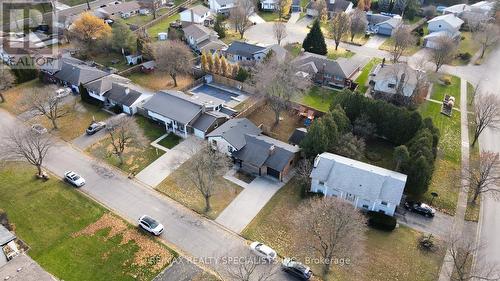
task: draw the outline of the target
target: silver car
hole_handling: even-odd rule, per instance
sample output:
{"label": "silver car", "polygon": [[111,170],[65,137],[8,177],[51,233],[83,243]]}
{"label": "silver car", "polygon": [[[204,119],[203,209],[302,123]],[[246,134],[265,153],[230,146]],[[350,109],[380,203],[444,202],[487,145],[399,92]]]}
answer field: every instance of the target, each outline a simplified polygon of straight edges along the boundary
{"label": "silver car", "polygon": [[64,177],[65,181],[69,182],[71,184],[76,187],[80,187],[84,185],[85,185],[85,179],[76,173],[72,171],[67,171],[66,173],[65,171]]}
{"label": "silver car", "polygon": [[141,228],[150,233],[157,236],[161,234],[164,230],[164,226],[156,220],[149,216],[145,215],[144,215],[139,218],[138,223]]}

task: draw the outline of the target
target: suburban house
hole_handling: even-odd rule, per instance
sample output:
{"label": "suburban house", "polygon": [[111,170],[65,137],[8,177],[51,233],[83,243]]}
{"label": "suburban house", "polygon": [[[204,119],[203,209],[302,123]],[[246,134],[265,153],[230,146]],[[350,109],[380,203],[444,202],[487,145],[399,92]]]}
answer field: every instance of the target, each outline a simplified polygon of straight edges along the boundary
{"label": "suburban house", "polygon": [[246,143],[245,139],[245,135],[258,135],[261,133],[261,129],[256,126],[249,120],[245,118],[235,118],[229,120],[207,135],[208,140],[214,149],[231,156],[234,151],[238,151],[244,147]]}
{"label": "suburban house", "polygon": [[444,31],[451,37],[454,38],[460,35],[460,28],[464,22],[463,20],[459,18],[452,14],[449,14],[438,16],[428,21],[428,27],[429,33]]}
{"label": "suburban house", "polygon": [[260,9],[264,11],[274,11],[276,8],[276,0],[260,0]]}
{"label": "suburban house", "polygon": [[106,97],[106,104],[109,106],[116,106],[120,107],[123,112],[133,116],[137,111],[137,107],[142,107],[144,103],[154,95],[154,93],[139,86],[132,83],[112,83],[111,89],[104,94],[104,97]]}
{"label": "suburban house", "polygon": [[402,18],[398,15],[391,16],[384,14],[374,14],[371,12],[366,13],[368,24],[368,30],[377,34],[388,36],[391,36],[393,31],[402,23]]}
{"label": "suburban house", "polygon": [[335,14],[344,12],[347,13],[351,12],[353,8],[353,3],[349,1],[345,0],[317,0],[313,1],[310,1],[306,8],[306,14],[311,17],[315,17],[319,15],[319,11],[317,11],[316,6],[316,1],[326,1],[326,6],[328,13],[328,18],[332,18]]}
{"label": "suburban house", "polygon": [[268,47],[264,47],[239,41],[233,41],[229,47],[224,51],[224,53],[227,59],[234,63],[239,62],[257,62],[262,60],[266,56],[270,49]]}
{"label": "suburban house", "polygon": [[83,84],[83,85],[109,75],[108,73],[77,59],[65,56],[60,59],[56,60],[41,67],[41,71],[43,74],[43,79],[47,82],[58,83],[70,87],[75,92],[79,92],[79,85]]}
{"label": "suburban house", "polygon": [[448,7],[446,7],[443,11],[443,15],[450,14],[452,14],[458,17],[462,18],[464,14],[468,12],[472,12],[476,14],[480,14],[488,16],[492,16],[492,14],[495,4],[493,1],[481,1],[470,5],[466,4],[458,4]]}
{"label": "suburban house", "polygon": [[[142,9],[140,5],[137,1],[130,1],[128,2],[112,2],[104,7],[99,8],[93,13],[97,16],[104,19],[117,18],[128,18],[140,14]],[[143,9],[143,14],[145,13]]]}
{"label": "suburban house", "polygon": [[165,90],[157,93],[144,103],[143,109],[146,111],[148,117],[164,124],[167,131],[172,132],[184,138],[188,137],[189,133],[201,138],[205,138],[208,133],[215,128],[219,127],[223,123],[230,117],[220,110],[224,107],[220,105],[216,105],[208,101],[176,91]]}
{"label": "suburban house", "polygon": [[232,153],[232,156],[236,164],[245,172],[261,176],[263,175],[267,175],[282,181],[288,174],[291,168],[298,159],[300,148],[269,137],[264,135],[254,135],[244,134],[245,144],[242,148]]}
{"label": "suburban house", "polygon": [[208,0],[209,5],[210,9],[211,10],[216,13],[223,14],[229,14],[230,10],[235,7],[236,1],[234,0]]}
{"label": "suburban house", "polygon": [[184,37],[189,46],[195,51],[199,53],[205,52],[209,52],[213,53],[228,46],[225,43],[218,39],[218,34],[213,30],[205,26],[198,24],[191,24],[182,29],[184,33]]}
{"label": "suburban house", "polygon": [[407,179],[406,175],[362,162],[326,152],[316,156],[311,174],[311,192],[321,193],[327,196],[334,196],[346,200],[358,208],[370,211],[380,212],[388,215],[393,216],[396,208],[400,203]]}
{"label": "suburban house", "polygon": [[301,5],[300,0],[293,0],[292,3],[291,7],[291,11],[292,13],[297,12],[301,12],[302,10],[302,9]]}
{"label": "suburban house", "polygon": [[145,8],[150,10],[153,11],[154,9],[158,9],[161,7],[166,5],[167,4],[167,0],[137,0],[141,8]]}
{"label": "suburban house", "polygon": [[352,78],[359,70],[366,58],[359,56],[347,59],[348,58],[339,58],[335,60],[328,59],[326,56],[305,52],[303,54],[296,58],[293,62],[300,71],[296,74],[305,77],[309,77],[316,83],[326,86],[341,88],[349,87],[351,86]]}
{"label": "suburban house", "polygon": [[470,11],[471,9],[469,5],[465,4],[458,4],[448,7],[444,8],[443,13],[443,15],[450,14],[452,14],[458,17],[459,16],[464,12],[466,11]]}
{"label": "suburban house", "polygon": [[180,21],[182,22],[186,22],[200,24],[207,26],[213,24],[214,20],[212,16],[211,17],[211,13],[210,9],[202,5],[197,5],[193,7],[192,7],[181,12],[180,13]]}
{"label": "suburban house", "polygon": [[91,97],[102,102],[106,102],[106,97],[103,95],[110,90],[111,90],[113,83],[128,83],[131,81],[127,78],[123,77],[116,74],[111,74],[86,84],[84,86],[88,93]]}
{"label": "suburban house", "polygon": [[397,104],[407,104],[412,101],[413,97],[418,93],[418,89],[423,89],[418,84],[419,70],[415,70],[405,63],[392,64],[394,65],[378,64],[370,74],[369,83],[371,87],[371,94],[373,98],[380,99],[393,102]]}

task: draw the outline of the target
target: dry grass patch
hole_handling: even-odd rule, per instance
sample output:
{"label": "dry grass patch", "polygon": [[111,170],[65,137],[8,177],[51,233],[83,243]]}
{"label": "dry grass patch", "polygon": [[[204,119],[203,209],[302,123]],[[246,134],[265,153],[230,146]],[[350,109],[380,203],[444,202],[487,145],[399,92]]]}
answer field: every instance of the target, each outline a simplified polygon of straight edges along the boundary
{"label": "dry grass patch", "polygon": [[174,82],[171,77],[167,74],[159,71],[155,71],[155,72],[147,74],[143,73],[134,73],[127,77],[134,82],[142,86],[156,91],[164,89],[180,89],[188,86],[194,82],[194,78],[189,75],[182,75],[177,78],[178,87],[174,87]]}
{"label": "dry grass patch", "polygon": [[[204,214],[205,203],[204,198],[198,189],[187,179],[187,175],[189,167],[192,166],[193,157],[180,166],[161,183],[156,188],[156,189],[187,207],[201,214]],[[225,179],[221,176],[217,176],[215,186],[217,186],[215,194],[211,197],[210,201],[212,209],[207,215],[210,219],[215,219],[220,213],[241,191],[241,187]]]}
{"label": "dry grass patch", "polygon": [[247,118],[251,120],[254,124],[258,126],[262,124],[262,128],[265,133],[272,137],[288,143],[288,139],[295,129],[303,126],[302,118],[293,112],[295,111],[282,112],[280,116],[281,120],[277,125],[274,124],[275,120],[275,115],[273,110],[267,104],[257,109],[251,114]]}
{"label": "dry grass patch", "polygon": [[16,86],[8,90],[4,93],[5,101],[2,103],[0,103],[0,107],[1,107],[14,114],[17,115],[27,110],[27,107],[22,105],[22,102],[27,95],[30,94],[31,90],[35,87],[43,87],[44,85],[38,79],[34,79],[36,80],[29,81]]}

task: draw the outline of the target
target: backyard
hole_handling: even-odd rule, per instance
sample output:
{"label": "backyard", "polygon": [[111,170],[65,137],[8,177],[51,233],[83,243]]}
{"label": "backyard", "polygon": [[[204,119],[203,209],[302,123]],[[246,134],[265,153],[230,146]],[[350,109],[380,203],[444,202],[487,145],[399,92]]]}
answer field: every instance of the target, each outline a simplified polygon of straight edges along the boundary
{"label": "backyard", "polygon": [[304,105],[308,106],[323,112],[327,112],[328,111],[337,91],[316,86],[312,86],[306,94],[298,96],[295,101]]}
{"label": "backyard", "polygon": [[167,89],[181,89],[186,87],[195,81],[191,75],[180,75],[177,77],[178,87],[174,87],[174,83],[170,76],[162,71],[156,71],[148,74],[140,72],[135,72],[127,76],[131,81],[146,88],[156,91]]}
{"label": "backyard", "polygon": [[356,78],[355,82],[359,84],[357,89],[360,93],[364,93],[367,91],[368,87],[369,74],[374,67],[382,61],[380,58],[372,58],[362,69],[360,75]]}
{"label": "backyard", "polygon": [[171,23],[180,19],[180,15],[181,14],[177,13],[167,18],[165,18],[159,21],[155,24],[148,28],[147,31],[150,37],[157,41],[158,38],[158,33],[163,32],[167,32],[168,28],[170,24]]}
{"label": "backyard", "polygon": [[[444,247],[440,247],[436,252],[424,252],[418,248],[418,239],[422,234],[403,226],[391,232],[385,232],[372,229],[367,229],[364,253],[370,253],[369,258],[352,266],[335,267],[327,280],[420,280],[436,280],[444,255]],[[294,243],[298,242],[293,240],[295,230],[291,226],[290,218],[297,209],[303,199],[304,201],[302,188],[297,184],[297,180],[293,179],[279,190],[247,227],[243,232],[243,236],[249,240],[264,242],[273,248],[282,256],[293,256],[303,260],[305,253],[294,252]],[[318,266],[309,264],[314,272],[319,272]]]}
{"label": "backyard", "polygon": [[74,281],[85,280],[150,280],[169,264],[176,254],[157,241],[139,231],[135,228],[61,181],[55,178],[45,182],[33,179],[34,168],[20,163],[11,163],[0,169],[0,205],[7,212],[10,222],[14,224],[16,235],[30,246],[28,254],[45,269],[62,280]]}
{"label": "backyard", "polygon": [[128,173],[134,173],[136,174],[164,154],[164,151],[151,146],[150,143],[166,133],[164,127],[141,116],[136,116],[135,121],[141,130],[140,134],[142,134],[144,138],[141,137],[137,139],[144,139],[145,143],[139,142],[132,142],[125,148],[123,157],[125,162],[120,166],[118,157],[112,153],[111,139],[108,137],[94,144],[87,149],[86,152],[97,158],[102,159],[114,166],[115,166]]}
{"label": "backyard", "polygon": [[[443,101],[446,94],[453,96],[455,99],[455,103],[456,107],[460,107],[460,78],[456,76],[446,75],[440,75],[437,77],[431,77],[432,80],[434,80],[433,87],[431,95],[431,99],[439,101]],[[444,81],[449,81],[450,83],[448,86]]]}
{"label": "backyard", "polygon": [[275,121],[275,114],[269,105],[265,105],[260,107],[247,117],[250,120],[257,126],[263,124],[262,128],[263,132],[271,137],[278,139],[285,142],[288,142],[288,139],[295,129],[300,127],[304,127],[303,121],[301,117],[297,115],[294,111],[286,111],[281,113],[279,122],[276,126]]}
{"label": "backyard", "polygon": [[[201,214],[204,214],[205,201],[200,191],[188,180],[187,176],[188,170],[192,165],[193,157],[185,162],[173,172],[159,185],[155,188],[159,191],[187,207]],[[211,204],[212,210],[207,215],[210,219],[215,219],[220,213],[239,193],[242,189],[241,187],[225,179],[221,176],[217,176],[215,180],[216,191],[211,198]]]}

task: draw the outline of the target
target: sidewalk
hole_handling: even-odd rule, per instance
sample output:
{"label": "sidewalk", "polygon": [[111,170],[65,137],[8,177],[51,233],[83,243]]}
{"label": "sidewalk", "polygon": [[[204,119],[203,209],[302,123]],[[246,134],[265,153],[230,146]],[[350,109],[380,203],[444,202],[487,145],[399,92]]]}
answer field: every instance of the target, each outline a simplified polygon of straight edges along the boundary
{"label": "sidewalk", "polygon": [[[462,235],[464,232],[465,218],[465,214],[467,203],[467,193],[469,182],[465,179],[464,174],[469,164],[469,138],[467,114],[461,114],[461,159],[462,175],[461,188],[459,193],[456,212],[451,230],[451,233]],[[450,281],[450,276],[453,270],[453,262],[450,255],[449,249],[448,249],[440,272],[439,281]],[[462,112],[467,112],[467,81],[461,78],[460,93],[461,100],[460,105]]]}

